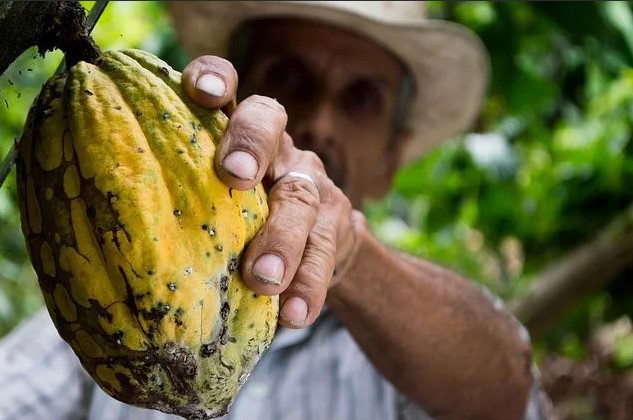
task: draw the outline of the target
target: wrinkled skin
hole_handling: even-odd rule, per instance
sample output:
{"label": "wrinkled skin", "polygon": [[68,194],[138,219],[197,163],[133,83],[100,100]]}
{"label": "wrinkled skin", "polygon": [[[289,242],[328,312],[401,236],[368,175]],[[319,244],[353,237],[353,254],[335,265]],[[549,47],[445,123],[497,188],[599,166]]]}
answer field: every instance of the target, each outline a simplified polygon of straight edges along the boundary
{"label": "wrinkled skin", "polygon": [[[220,179],[236,189],[249,189],[261,180],[269,189],[270,217],[249,247],[242,262],[242,274],[247,285],[260,294],[281,294],[281,325],[295,329],[312,324],[325,304],[339,317],[381,373],[397,387],[437,418],[472,419],[518,419],[523,414],[530,385],[530,344],[521,337],[507,312],[499,311],[481,291],[455,273],[425,261],[413,259],[387,249],[372,237],[357,209],[365,198],[384,195],[399,163],[401,147],[407,140],[406,130],[393,139],[391,131],[397,85],[401,76],[401,66],[389,53],[363,38],[326,26],[292,21],[261,26],[254,68],[240,81],[241,102],[236,101],[238,77],[231,63],[216,56],[203,56],[192,61],[183,72],[184,88],[191,98],[203,107],[229,109],[231,120],[214,159]],[[286,174],[291,171],[307,173],[316,183]],[[222,82],[214,81],[205,75],[216,75]]]}

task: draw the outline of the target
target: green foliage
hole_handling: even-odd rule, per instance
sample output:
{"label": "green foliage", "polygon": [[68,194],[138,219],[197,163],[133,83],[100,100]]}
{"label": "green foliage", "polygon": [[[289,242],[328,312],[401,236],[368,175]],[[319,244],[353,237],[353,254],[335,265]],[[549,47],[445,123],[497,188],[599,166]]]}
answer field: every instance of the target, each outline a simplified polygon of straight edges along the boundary
{"label": "green foliage", "polygon": [[[436,17],[457,21],[469,27],[481,37],[491,54],[492,81],[477,128],[478,134],[470,134],[451,140],[428,156],[401,171],[387,200],[369,205],[368,210],[374,230],[391,245],[457,269],[469,277],[488,286],[505,298],[518,296],[545,267],[594,235],[633,201],[633,156],[631,129],[633,121],[633,22],[630,3],[622,2],[431,2],[429,12]],[[583,356],[577,349],[597,323],[632,312],[631,298],[608,290],[581,303],[545,340],[547,345],[569,355]],[[392,226],[398,226],[400,234],[393,235]],[[628,272],[616,284],[625,283]]]}

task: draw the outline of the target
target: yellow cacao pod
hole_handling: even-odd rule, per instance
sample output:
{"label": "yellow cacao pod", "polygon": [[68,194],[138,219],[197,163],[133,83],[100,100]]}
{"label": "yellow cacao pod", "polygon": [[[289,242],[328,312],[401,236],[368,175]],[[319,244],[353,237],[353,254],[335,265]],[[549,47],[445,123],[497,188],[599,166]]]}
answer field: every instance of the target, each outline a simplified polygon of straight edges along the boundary
{"label": "yellow cacao pod", "polygon": [[212,112],[192,105],[182,91],[180,74],[151,54],[139,50],[105,51],[97,63],[78,62],[67,73],[48,80],[32,109],[19,148],[17,170],[22,226],[28,249],[49,312],[60,335],[69,343],[84,367],[105,392],[123,402],[192,418],[210,418],[225,414],[252,369],[271,342],[277,324],[278,298],[254,294],[241,280],[238,268],[240,255],[268,215],[266,197],[261,185],[249,191],[232,190],[218,179],[213,168],[214,148],[228,121],[220,111]]}

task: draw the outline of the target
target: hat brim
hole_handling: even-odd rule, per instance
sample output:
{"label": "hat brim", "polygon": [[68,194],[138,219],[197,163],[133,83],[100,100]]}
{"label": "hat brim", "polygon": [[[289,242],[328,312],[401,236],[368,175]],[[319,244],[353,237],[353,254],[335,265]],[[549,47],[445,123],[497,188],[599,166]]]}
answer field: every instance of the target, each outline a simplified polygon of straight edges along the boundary
{"label": "hat brim", "polygon": [[479,111],[487,86],[490,66],[487,53],[480,40],[472,32],[461,26],[447,21],[433,20],[402,22],[381,21],[356,14],[341,8],[326,7],[316,2],[302,2],[298,6],[296,2],[278,1],[213,1],[207,2],[180,1],[169,3],[169,10],[172,16],[180,44],[191,57],[210,54],[226,57],[230,39],[240,26],[251,20],[272,17],[304,18],[319,21],[352,30],[368,37],[392,52],[403,61],[412,73],[417,85],[417,95],[412,104],[409,125],[413,132],[412,139],[406,146],[401,160],[406,163],[418,158],[441,142],[458,134],[469,128]]}

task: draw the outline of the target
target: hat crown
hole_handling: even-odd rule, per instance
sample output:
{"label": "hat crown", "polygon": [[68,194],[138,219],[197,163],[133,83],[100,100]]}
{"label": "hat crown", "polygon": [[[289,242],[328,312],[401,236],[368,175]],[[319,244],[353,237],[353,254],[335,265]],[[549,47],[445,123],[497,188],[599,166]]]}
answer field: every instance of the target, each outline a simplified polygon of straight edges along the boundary
{"label": "hat crown", "polygon": [[420,21],[425,20],[425,8],[423,2],[415,1],[320,1],[305,1],[302,3],[311,3],[322,7],[339,9],[354,13],[375,20],[381,21],[404,22]]}

